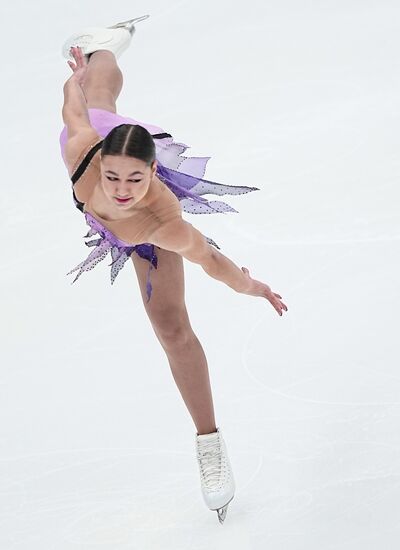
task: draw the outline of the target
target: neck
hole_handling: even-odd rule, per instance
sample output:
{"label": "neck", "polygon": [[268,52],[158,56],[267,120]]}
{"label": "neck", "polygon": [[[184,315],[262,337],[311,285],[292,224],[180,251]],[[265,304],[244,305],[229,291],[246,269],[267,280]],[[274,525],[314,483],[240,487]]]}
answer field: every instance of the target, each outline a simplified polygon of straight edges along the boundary
{"label": "neck", "polygon": [[93,212],[102,218],[107,221],[116,221],[126,219],[131,217],[141,210],[146,207],[151,200],[151,197],[153,193],[153,179],[145,196],[139,201],[134,203],[130,208],[122,210],[112,203],[105,194],[100,181],[96,186],[90,200],[90,206],[93,210]]}

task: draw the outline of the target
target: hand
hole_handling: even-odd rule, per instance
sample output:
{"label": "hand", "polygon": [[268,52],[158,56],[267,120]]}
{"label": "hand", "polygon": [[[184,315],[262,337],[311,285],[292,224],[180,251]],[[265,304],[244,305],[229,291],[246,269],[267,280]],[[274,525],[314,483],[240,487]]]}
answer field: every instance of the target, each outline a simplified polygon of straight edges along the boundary
{"label": "hand", "polygon": [[281,300],[282,297],[278,294],[271,291],[271,288],[267,285],[259,281],[252,279],[249,274],[249,270],[243,266],[241,269],[248,279],[248,289],[242,293],[250,295],[264,297],[269,300],[269,301],[277,311],[280,316],[282,316],[282,309],[288,311],[287,307]]}
{"label": "hand", "polygon": [[73,47],[70,48],[71,55],[75,58],[75,64],[71,61],[67,61],[69,65],[73,72],[73,76],[78,82],[81,87],[85,78],[88,64],[87,65],[87,60],[79,46]]}

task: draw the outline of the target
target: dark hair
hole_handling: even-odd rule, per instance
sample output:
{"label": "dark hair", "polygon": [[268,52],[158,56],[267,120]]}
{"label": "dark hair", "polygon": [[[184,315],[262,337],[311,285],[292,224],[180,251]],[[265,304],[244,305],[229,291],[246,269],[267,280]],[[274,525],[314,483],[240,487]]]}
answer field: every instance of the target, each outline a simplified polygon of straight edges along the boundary
{"label": "dark hair", "polygon": [[104,139],[101,149],[101,158],[106,155],[113,155],[115,156],[124,155],[136,158],[144,161],[149,167],[156,158],[156,150],[154,141],[151,134],[143,127],[139,125],[126,124],[122,124],[113,128]]}

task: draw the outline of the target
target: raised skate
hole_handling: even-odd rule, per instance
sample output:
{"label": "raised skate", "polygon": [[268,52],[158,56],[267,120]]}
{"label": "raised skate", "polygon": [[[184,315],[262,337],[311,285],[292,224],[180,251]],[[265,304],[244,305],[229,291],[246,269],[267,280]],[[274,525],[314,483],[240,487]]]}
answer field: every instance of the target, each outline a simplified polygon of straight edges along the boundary
{"label": "raised skate", "polygon": [[62,54],[64,58],[74,61],[74,59],[70,52],[71,46],[79,46],[82,50],[83,54],[88,57],[91,53],[100,50],[107,50],[113,52],[116,58],[119,58],[122,53],[129,47],[135,28],[135,23],[147,19],[150,15],[146,15],[119,23],[109,27],[87,27],[72,35],[65,41],[62,47]]}

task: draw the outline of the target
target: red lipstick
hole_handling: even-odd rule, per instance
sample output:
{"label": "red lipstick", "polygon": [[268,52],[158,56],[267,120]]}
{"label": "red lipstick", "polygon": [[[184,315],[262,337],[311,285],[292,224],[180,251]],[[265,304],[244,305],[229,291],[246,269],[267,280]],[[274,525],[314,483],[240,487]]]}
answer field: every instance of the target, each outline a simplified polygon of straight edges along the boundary
{"label": "red lipstick", "polygon": [[118,203],[122,203],[120,204],[126,203],[131,200],[131,198],[123,199],[121,199],[117,197],[114,198],[116,199]]}

